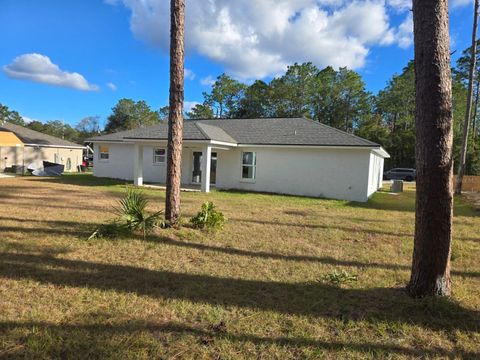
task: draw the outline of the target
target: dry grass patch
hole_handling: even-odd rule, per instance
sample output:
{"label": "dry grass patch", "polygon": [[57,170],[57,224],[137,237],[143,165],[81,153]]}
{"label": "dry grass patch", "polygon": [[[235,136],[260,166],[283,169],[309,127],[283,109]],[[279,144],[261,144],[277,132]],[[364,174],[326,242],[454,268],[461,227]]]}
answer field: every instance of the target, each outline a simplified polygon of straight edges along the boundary
{"label": "dry grass patch", "polygon": [[[478,262],[480,216],[465,203],[456,201],[453,255],[454,294],[452,300],[412,300],[402,290],[408,279],[412,248],[414,191],[411,187],[403,194],[396,196],[381,191],[366,204],[296,197],[232,192],[182,193],[185,220],[196,213],[204,201],[213,201],[229,220],[222,232],[208,233],[189,228],[158,230],[144,241],[141,237],[117,241],[85,240],[97,225],[114,218],[111,209],[124,190],[121,182],[95,179],[90,176],[76,175],[54,179],[22,178],[0,179],[0,297],[0,357],[55,358],[227,358],[357,358],[480,357],[480,266]],[[335,285],[326,280],[326,275],[335,271],[358,275],[358,280]],[[163,208],[164,191],[148,189],[153,211]]]}

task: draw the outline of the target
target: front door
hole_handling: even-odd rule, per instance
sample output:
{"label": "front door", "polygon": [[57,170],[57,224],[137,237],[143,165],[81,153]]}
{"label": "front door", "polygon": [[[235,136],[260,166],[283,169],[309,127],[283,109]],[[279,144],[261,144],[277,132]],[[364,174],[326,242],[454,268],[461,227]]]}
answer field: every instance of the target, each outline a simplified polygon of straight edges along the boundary
{"label": "front door", "polygon": [[[193,152],[193,164],[192,179],[192,183],[197,184],[201,184],[201,166],[202,152]],[[217,155],[217,152],[211,152],[211,159],[210,180],[210,184],[215,184],[216,182]]]}

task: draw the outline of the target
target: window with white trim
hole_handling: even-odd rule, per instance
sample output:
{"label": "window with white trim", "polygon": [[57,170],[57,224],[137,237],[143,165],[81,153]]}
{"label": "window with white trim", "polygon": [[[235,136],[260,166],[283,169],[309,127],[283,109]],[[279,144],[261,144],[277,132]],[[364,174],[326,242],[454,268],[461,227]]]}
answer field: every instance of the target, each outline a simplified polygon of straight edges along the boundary
{"label": "window with white trim", "polygon": [[256,153],[254,152],[243,152],[242,155],[242,179],[253,180],[255,179],[256,173]]}
{"label": "window with white trim", "polygon": [[166,150],[163,148],[154,148],[153,153],[153,163],[156,164],[161,164],[165,163],[166,157]]}
{"label": "window with white trim", "polygon": [[109,158],[109,147],[107,146],[100,146],[99,149],[99,160],[108,160]]}

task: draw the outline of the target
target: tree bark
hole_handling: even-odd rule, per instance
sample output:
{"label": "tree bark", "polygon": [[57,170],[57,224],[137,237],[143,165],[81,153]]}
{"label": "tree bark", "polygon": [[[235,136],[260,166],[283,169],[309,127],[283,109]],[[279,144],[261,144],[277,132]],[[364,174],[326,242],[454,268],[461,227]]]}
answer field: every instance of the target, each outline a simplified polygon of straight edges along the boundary
{"label": "tree bark", "polygon": [[416,89],[416,155],[417,177],[415,234],[411,277],[407,289],[412,297],[435,296],[446,296],[450,294],[451,285],[450,270],[450,255],[451,249],[453,190],[452,181],[452,144],[453,140],[452,123],[452,100],[448,11],[448,0],[413,0]]}
{"label": "tree bark", "polygon": [[476,90],[474,106],[474,110],[472,120],[472,133],[474,142],[473,145],[474,151],[476,147],[475,139],[476,141],[477,123],[477,114],[478,112],[479,98],[480,82],[478,78],[478,73],[477,75],[476,86]]}
{"label": "tree bark", "polygon": [[166,191],[165,216],[167,222],[171,225],[177,224],[180,216],[180,196],[181,174],[182,149],[183,137],[183,113],[184,91],[184,29],[185,7],[184,0],[171,0],[170,66],[169,112],[168,142],[167,153],[167,168]]}
{"label": "tree bark", "polygon": [[460,195],[461,193],[466,164],[466,157],[468,145],[468,137],[472,112],[473,92],[473,85],[476,67],[476,47],[477,43],[476,39],[479,5],[479,1],[475,0],[474,11],[474,17],[472,35],[471,57],[470,60],[469,77],[467,103],[464,126],[460,160],[457,175],[455,194]]}

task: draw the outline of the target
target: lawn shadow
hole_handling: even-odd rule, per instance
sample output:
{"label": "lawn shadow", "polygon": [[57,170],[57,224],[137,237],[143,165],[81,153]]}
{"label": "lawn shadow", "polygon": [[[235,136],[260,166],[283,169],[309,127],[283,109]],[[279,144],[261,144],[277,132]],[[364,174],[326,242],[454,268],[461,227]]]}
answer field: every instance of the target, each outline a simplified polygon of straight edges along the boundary
{"label": "lawn shadow", "polygon": [[[194,249],[202,251],[208,251],[236,256],[243,256],[255,258],[288,261],[300,261],[318,263],[335,266],[339,266],[365,268],[375,268],[395,271],[396,270],[406,271],[411,269],[409,265],[394,264],[373,262],[364,262],[356,260],[346,260],[325,256],[322,257],[309,255],[293,255],[260,251],[253,251],[231,247],[224,247],[189,241],[184,239],[179,240],[169,237],[156,234],[150,234],[145,240],[140,236],[132,235],[131,238],[138,240],[190,249]],[[96,223],[80,223],[71,221],[51,220],[41,220],[25,219],[13,217],[4,217],[0,216],[0,220],[13,221],[21,223],[34,223],[38,225],[30,228],[10,226],[0,226],[0,231],[7,232],[17,232],[27,236],[31,234],[39,234],[63,236],[71,236],[82,240],[86,240],[100,224]],[[480,277],[480,272],[472,271],[451,270],[453,275],[468,277]]]}
{"label": "lawn shadow", "polygon": [[77,174],[64,174],[58,177],[47,177],[35,178],[35,181],[42,182],[73,185],[94,187],[101,186],[129,185],[131,185],[131,181],[110,178],[96,177],[91,174]]}
{"label": "lawn shadow", "polygon": [[[224,247],[186,241],[182,241],[163,236],[151,235],[147,237],[146,241],[187,248],[195,249],[203,251],[209,251],[228,254],[229,255],[235,255],[267,259],[287,261],[301,261],[319,263],[328,265],[349,267],[368,268],[375,268],[387,270],[396,270],[411,271],[411,265],[394,264],[373,262],[363,262],[356,260],[344,260],[331,257],[323,257],[308,255],[290,255],[277,253],[273,253],[261,251],[252,251],[230,247]],[[454,275],[468,277],[480,277],[480,272],[474,271],[467,271],[453,270],[450,272]]]}
{"label": "lawn shadow", "polygon": [[292,283],[219,277],[148,269],[125,265],[115,265],[76,260],[71,260],[39,255],[14,253],[0,253],[0,276],[10,279],[29,279],[42,283],[62,286],[81,287],[126,293],[132,293],[157,299],[176,299],[227,307],[243,307],[258,311],[271,311],[283,314],[300,315],[337,319],[344,321],[393,322],[416,325],[433,330],[478,332],[480,328],[480,313],[463,307],[452,301],[445,299],[432,299],[416,300],[409,298],[403,289],[380,288],[352,289],[333,286],[319,282]]}
{"label": "lawn shadow", "polygon": [[330,229],[339,230],[356,233],[361,232],[383,235],[394,236],[406,236],[413,237],[413,233],[399,232],[395,232],[371,229],[357,228],[335,224],[330,225],[326,225],[319,223],[312,224],[299,222],[295,223],[289,223],[276,221],[262,220],[245,219],[239,218],[229,218],[230,221],[233,221],[247,223],[253,223],[261,225],[271,225],[283,227],[285,226],[290,227],[308,228],[317,229]]}
{"label": "lawn shadow", "polygon": [[[43,354],[53,357],[73,357],[80,352],[88,358],[95,358],[117,356],[126,350],[150,348],[153,344],[146,342],[142,342],[142,336],[146,331],[159,342],[167,342],[173,335],[176,339],[181,336],[190,335],[195,337],[195,341],[188,350],[195,351],[195,346],[201,345],[204,350],[213,345],[214,352],[218,341],[227,341],[243,346],[250,342],[261,349],[269,345],[285,346],[291,349],[308,348],[316,351],[325,350],[341,352],[352,351],[372,355],[376,357],[386,357],[395,354],[418,358],[439,356],[449,358],[477,359],[480,355],[478,352],[469,352],[458,349],[451,351],[439,348],[409,347],[403,347],[398,345],[367,342],[326,341],[297,337],[270,337],[233,333],[219,328],[213,324],[203,323],[156,322],[141,320],[133,320],[119,323],[114,322],[89,324],[85,323],[69,324],[58,324],[35,321],[24,322],[8,321],[0,322],[0,331],[6,332],[30,331],[21,341],[31,343],[39,343],[43,345]],[[19,346],[4,351],[6,355],[17,357],[24,357],[28,355],[29,347]],[[111,341],[116,335],[134,337],[136,342],[124,341],[120,343]],[[45,336],[50,338],[46,342]]]}

